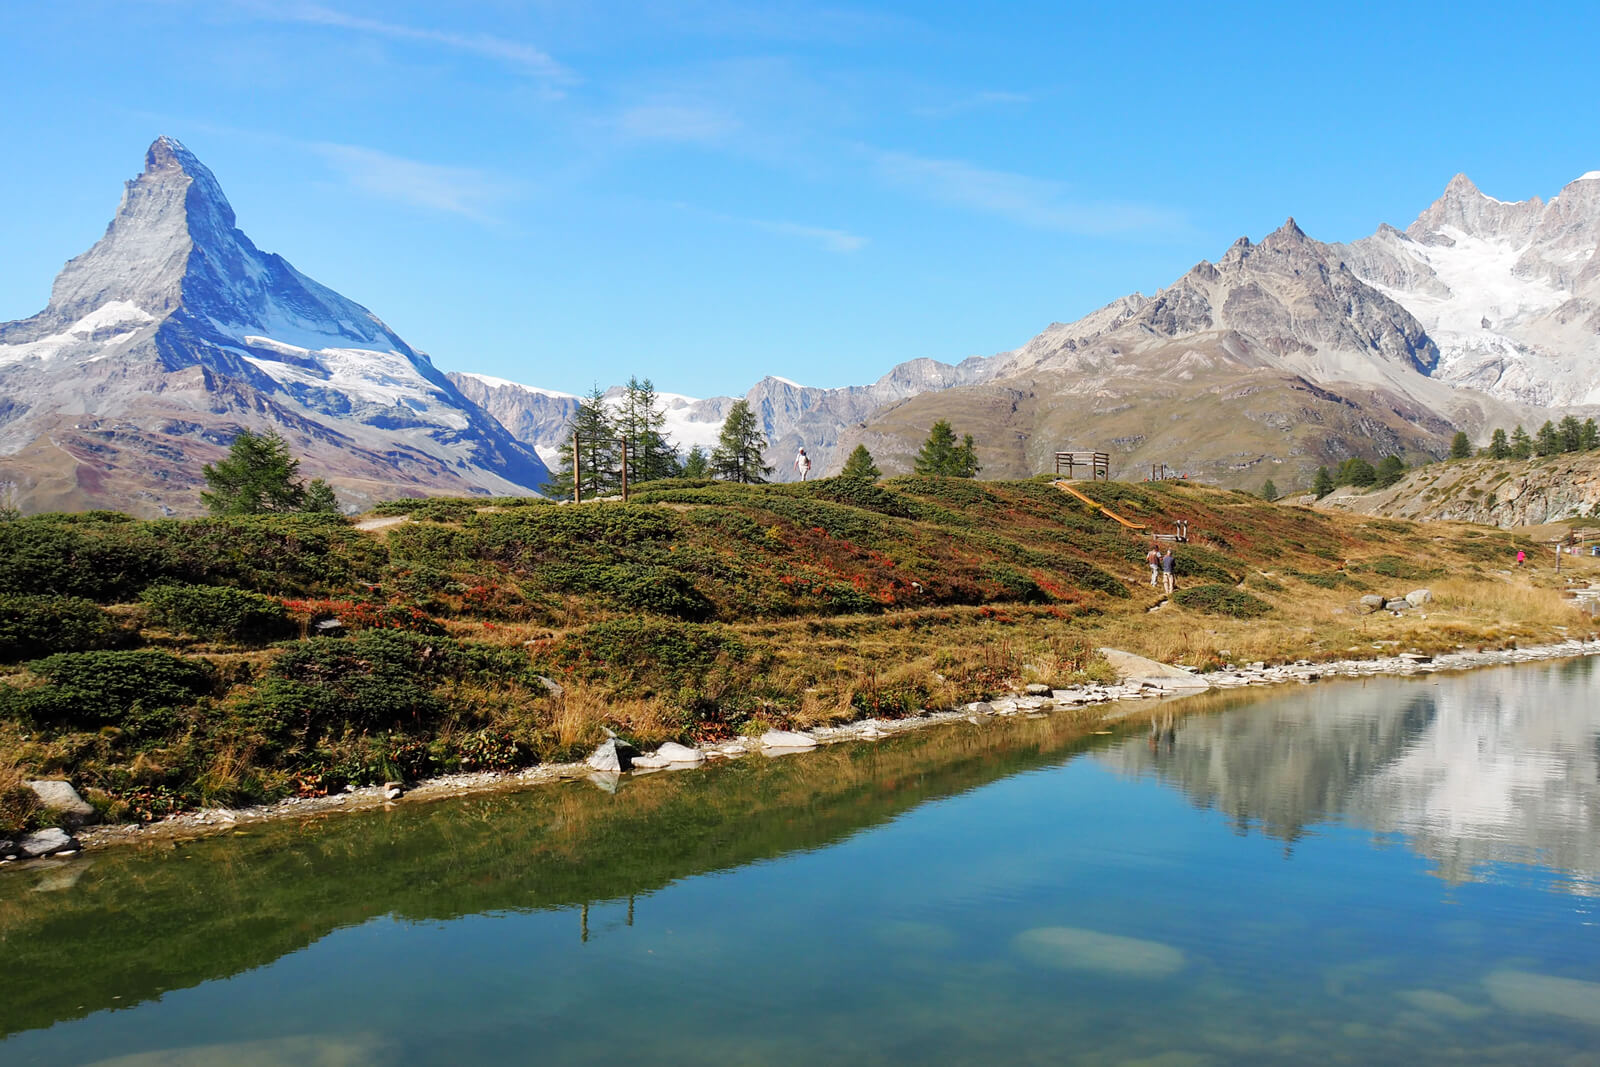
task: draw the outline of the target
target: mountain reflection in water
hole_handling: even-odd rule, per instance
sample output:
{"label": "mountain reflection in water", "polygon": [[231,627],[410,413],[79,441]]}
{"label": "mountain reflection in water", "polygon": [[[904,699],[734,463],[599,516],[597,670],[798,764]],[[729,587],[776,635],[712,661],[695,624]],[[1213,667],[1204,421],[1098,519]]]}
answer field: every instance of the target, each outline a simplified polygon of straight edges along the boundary
{"label": "mountain reflection in water", "polygon": [[[1124,774],[1149,775],[1178,787],[1200,807],[1225,812],[1241,833],[1254,829],[1292,843],[1320,823],[1335,821],[1403,838],[1452,882],[1483,880],[1500,864],[1530,864],[1556,872],[1561,888],[1587,896],[1600,890],[1600,661],[1588,658],[1541,666],[1483,670],[1426,685],[1383,677],[1359,683],[1307,687],[1253,705],[1246,714],[1190,715],[1168,725],[1165,717],[1154,723],[1152,738],[1125,739],[1095,757]],[[1594,699],[1574,699],[1574,689],[1594,691]],[[1212,698],[1222,707],[1238,698]]]}

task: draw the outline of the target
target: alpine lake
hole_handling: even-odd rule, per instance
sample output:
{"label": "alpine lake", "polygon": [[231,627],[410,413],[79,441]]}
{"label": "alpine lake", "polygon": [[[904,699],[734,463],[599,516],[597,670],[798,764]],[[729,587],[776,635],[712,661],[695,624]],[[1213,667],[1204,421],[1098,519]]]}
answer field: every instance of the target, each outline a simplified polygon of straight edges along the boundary
{"label": "alpine lake", "polygon": [[1600,657],[1444,674],[1329,682],[1145,704],[1102,734],[1055,716],[952,725],[772,759],[753,756],[688,772],[627,776],[612,793],[586,781],[263,825],[205,839],[131,846],[0,872],[0,1064],[19,1065],[586,1063],[1576,1064],[1600,1059]]}

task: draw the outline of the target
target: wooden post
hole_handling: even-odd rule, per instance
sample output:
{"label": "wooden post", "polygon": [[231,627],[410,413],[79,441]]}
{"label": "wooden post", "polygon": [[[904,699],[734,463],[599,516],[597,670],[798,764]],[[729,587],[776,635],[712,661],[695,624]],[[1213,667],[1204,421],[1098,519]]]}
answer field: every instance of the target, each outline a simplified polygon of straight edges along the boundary
{"label": "wooden post", "polygon": [[623,439],[619,442],[622,444],[621,457],[621,493],[623,503],[627,502],[628,498],[628,454],[627,441]]}
{"label": "wooden post", "polygon": [[574,503],[581,503],[581,457],[578,432],[573,433],[573,460],[574,468],[573,499]]}

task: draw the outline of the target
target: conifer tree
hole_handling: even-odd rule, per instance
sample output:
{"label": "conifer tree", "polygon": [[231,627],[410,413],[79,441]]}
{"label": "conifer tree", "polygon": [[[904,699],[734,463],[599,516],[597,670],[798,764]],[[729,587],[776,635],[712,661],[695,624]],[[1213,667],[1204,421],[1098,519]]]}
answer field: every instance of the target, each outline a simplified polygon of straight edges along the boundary
{"label": "conifer tree", "polygon": [[881,473],[868,449],[862,444],[858,444],[848,457],[839,477],[865,481],[871,481],[880,477]]}
{"label": "conifer tree", "polygon": [[1531,457],[1533,453],[1533,441],[1519,423],[1514,429],[1510,437],[1511,455],[1516,459],[1525,460]]}
{"label": "conifer tree", "polygon": [[1351,457],[1341,464],[1337,478],[1338,484],[1363,488],[1372,486],[1376,479],[1376,471],[1370,462],[1360,457]]}
{"label": "conifer tree", "polygon": [[773,468],[763,462],[763,451],[767,443],[754,414],[745,400],[739,400],[730,409],[710,461],[711,471],[721,480],[745,483],[764,483]]}
{"label": "conifer tree", "polygon": [[634,482],[642,482],[677,476],[680,468],[676,452],[665,434],[665,415],[651,380],[629,377],[615,418],[618,435],[626,451],[629,479]]}
{"label": "conifer tree", "polygon": [[1263,485],[1260,494],[1261,498],[1269,502],[1276,501],[1279,497],[1278,491],[1274,483],[1271,479],[1267,479]]}
{"label": "conifer tree", "polygon": [[1450,459],[1463,459],[1470,458],[1472,454],[1472,448],[1470,440],[1464,431],[1457,431],[1452,440],[1450,454]]}
{"label": "conifer tree", "polygon": [[595,383],[589,395],[583,398],[568,424],[558,451],[559,459],[551,480],[543,487],[546,494],[555,498],[571,497],[574,487],[574,466],[578,471],[578,487],[584,500],[610,495],[620,491],[620,448],[617,429],[606,405],[604,391]]}
{"label": "conifer tree", "polygon": [[975,477],[980,468],[977,462],[974,441],[971,434],[966,434],[961,443],[957,443],[954,432],[947,420],[937,420],[931,429],[929,436],[915,460],[914,469],[918,474],[927,475],[968,478]]}
{"label": "conifer tree", "polygon": [[1491,437],[1488,452],[1490,458],[1497,460],[1503,460],[1511,456],[1511,450],[1506,433],[1503,428],[1496,428]]}
{"label": "conifer tree", "polygon": [[1379,488],[1386,488],[1398,482],[1403,476],[1406,469],[1405,465],[1397,455],[1391,454],[1380,461],[1375,473],[1374,485]]}
{"label": "conifer tree", "polygon": [[1585,420],[1581,427],[1580,442],[1582,450],[1592,450],[1600,448],[1600,430],[1597,426],[1595,418],[1591,417]]}
{"label": "conifer tree", "polygon": [[1560,436],[1553,422],[1548,419],[1539,429],[1534,442],[1535,452],[1541,457],[1553,455],[1561,451],[1561,443]]}
{"label": "conifer tree", "polygon": [[681,470],[681,477],[692,479],[706,479],[710,473],[710,460],[704,449],[699,444],[695,444],[684,459]]}
{"label": "conifer tree", "polygon": [[1561,452],[1576,452],[1582,449],[1583,426],[1574,415],[1569,414],[1562,419],[1557,428],[1557,432],[1560,440]]}
{"label": "conifer tree", "polygon": [[297,479],[298,461],[290,455],[287,444],[274,429],[258,435],[243,429],[232,443],[227,457],[202,469],[209,490],[201,493],[202,500],[213,515],[240,515],[313,511],[337,514],[337,501],[332,489],[323,479],[315,479],[309,487]]}
{"label": "conifer tree", "polygon": [[1335,487],[1335,481],[1326,466],[1319,466],[1316,472],[1313,484],[1313,492],[1316,498],[1320,499],[1328,495]]}

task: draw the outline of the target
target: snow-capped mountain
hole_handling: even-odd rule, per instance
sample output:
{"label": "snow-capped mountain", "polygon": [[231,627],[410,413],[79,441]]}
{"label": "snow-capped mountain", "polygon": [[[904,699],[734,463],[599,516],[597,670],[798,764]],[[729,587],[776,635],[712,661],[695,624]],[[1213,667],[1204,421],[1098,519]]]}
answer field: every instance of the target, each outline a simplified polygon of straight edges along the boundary
{"label": "snow-capped mountain", "polygon": [[[784,482],[799,477],[791,462],[798,447],[805,447],[819,477],[838,470],[845,458],[837,451],[841,433],[885,407],[915,395],[982,379],[994,367],[990,361],[974,357],[954,366],[923,358],[900,364],[873,384],[829,389],[810,387],[776,376],[763,377],[744,395],[767,439],[766,460],[774,469],[772,479]],[[452,372],[447,376],[464,394],[497,418],[517,439],[537,450],[547,463],[553,463],[582,397],[473,373]],[[709,453],[715,446],[728,411],[739,398],[724,396],[700,399],[669,393],[656,393],[666,415],[665,436],[684,455],[696,444]],[[608,401],[619,404],[624,390],[617,386],[606,391]]]}
{"label": "snow-capped mountain", "polygon": [[1600,404],[1600,199],[1600,171],[1591,171],[1569,184],[1547,204],[1537,198],[1507,203],[1485,195],[1464,175],[1456,175],[1439,198],[1403,232],[1385,224],[1372,236],[1336,248],[1357,275],[1408,309],[1423,326],[1440,351],[1433,377],[1508,400],[1557,407]]}
{"label": "snow-capped mountain", "polygon": [[[584,399],[576,395],[525,385],[504,379],[468,372],[450,372],[447,376],[460,391],[499,420],[517,439],[535,449],[548,465],[556,462],[558,450],[569,432],[570,422]],[[734,397],[717,397],[701,400],[677,394],[657,392],[656,399],[665,416],[663,434],[682,455],[697,445],[708,453],[714,448]],[[619,412],[625,390],[614,386],[604,394],[610,408]]]}
{"label": "snow-capped mountain", "polygon": [[200,470],[242,428],[279,430],[302,461],[305,473],[327,476],[351,503],[424,491],[526,493],[547,479],[545,465],[368,310],[296,271],[282,256],[261,252],[236,225],[235,215],[211,172],[177,141],[163,137],[149,147],[143,173],[129,183],[105,237],[61,270],[46,309],[28,319],[0,325],[0,479],[15,482],[25,507],[112,506],[153,514],[196,511]]}

